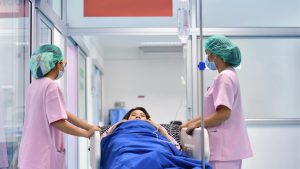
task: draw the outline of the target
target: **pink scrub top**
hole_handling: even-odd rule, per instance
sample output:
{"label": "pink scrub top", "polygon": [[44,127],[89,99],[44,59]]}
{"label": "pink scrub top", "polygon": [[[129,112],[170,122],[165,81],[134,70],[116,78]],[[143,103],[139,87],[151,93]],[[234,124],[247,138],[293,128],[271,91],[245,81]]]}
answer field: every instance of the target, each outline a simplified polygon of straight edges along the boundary
{"label": "pink scrub top", "polygon": [[230,161],[244,159],[252,156],[252,152],[244,118],[243,114],[240,89],[238,78],[235,69],[230,67],[231,68],[226,69],[220,73],[218,75],[210,87],[205,95],[204,100],[204,115],[208,116],[213,113],[216,112],[216,108],[221,105],[228,107],[231,111],[230,117],[225,121],[219,125],[214,127],[207,128],[209,136],[210,150],[210,161]]}
{"label": "pink scrub top", "polygon": [[67,119],[64,98],[62,93],[57,83],[54,81],[46,77],[33,81],[30,86],[27,93],[25,103],[25,119],[22,137],[20,146],[19,155],[19,165],[18,163],[20,169],[66,169],[65,156],[64,134],[59,130],[50,124],[54,122],[63,119]]}

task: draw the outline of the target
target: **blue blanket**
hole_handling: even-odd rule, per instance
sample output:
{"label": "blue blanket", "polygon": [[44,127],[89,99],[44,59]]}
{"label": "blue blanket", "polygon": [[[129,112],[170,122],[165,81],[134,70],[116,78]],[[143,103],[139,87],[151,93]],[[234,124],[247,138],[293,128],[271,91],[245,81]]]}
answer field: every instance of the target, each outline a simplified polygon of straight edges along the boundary
{"label": "blue blanket", "polygon": [[[102,139],[101,144],[101,169],[166,169],[164,168],[173,169],[198,169],[202,168],[202,162],[198,160],[192,159],[187,157],[180,151],[154,128],[151,124],[145,121],[141,120],[130,120],[117,126],[112,134]],[[208,163],[205,169],[211,169]]]}

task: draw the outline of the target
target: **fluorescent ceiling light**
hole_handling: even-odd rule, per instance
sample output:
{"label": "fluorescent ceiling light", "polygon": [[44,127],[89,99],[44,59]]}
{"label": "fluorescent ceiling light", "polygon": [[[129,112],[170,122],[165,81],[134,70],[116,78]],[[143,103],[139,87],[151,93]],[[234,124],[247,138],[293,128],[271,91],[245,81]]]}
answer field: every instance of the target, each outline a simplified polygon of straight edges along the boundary
{"label": "fluorescent ceiling light", "polygon": [[182,52],[183,50],[183,46],[181,42],[142,42],[139,47],[140,50],[146,53],[167,53]]}

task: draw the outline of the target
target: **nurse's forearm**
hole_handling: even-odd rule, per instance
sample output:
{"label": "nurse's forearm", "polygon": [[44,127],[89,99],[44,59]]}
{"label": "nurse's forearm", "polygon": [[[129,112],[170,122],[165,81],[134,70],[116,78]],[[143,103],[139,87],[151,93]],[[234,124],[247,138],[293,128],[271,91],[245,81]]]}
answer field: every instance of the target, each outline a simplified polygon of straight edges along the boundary
{"label": "nurse's forearm", "polygon": [[212,127],[220,125],[221,123],[225,121],[230,117],[230,113],[231,113],[230,109],[221,109],[206,118],[205,119],[205,127]]}
{"label": "nurse's forearm", "polygon": [[80,119],[76,116],[73,114],[69,112],[67,112],[68,120],[68,121],[74,125],[84,129],[87,130],[88,130],[93,127],[93,126],[89,124],[85,121]]}
{"label": "nurse's forearm", "polygon": [[76,136],[85,137],[89,138],[89,134],[88,131],[85,130],[81,128],[77,127],[70,123],[66,120],[61,120],[51,123],[51,125],[65,133]]}
{"label": "nurse's forearm", "polygon": [[201,120],[200,116],[198,116],[194,118],[189,121],[190,122],[195,122]]}
{"label": "nurse's forearm", "polygon": [[223,121],[223,119],[218,116],[217,115],[215,112],[214,114],[210,116],[205,119],[205,125],[206,129],[208,127],[212,127],[220,125]]}

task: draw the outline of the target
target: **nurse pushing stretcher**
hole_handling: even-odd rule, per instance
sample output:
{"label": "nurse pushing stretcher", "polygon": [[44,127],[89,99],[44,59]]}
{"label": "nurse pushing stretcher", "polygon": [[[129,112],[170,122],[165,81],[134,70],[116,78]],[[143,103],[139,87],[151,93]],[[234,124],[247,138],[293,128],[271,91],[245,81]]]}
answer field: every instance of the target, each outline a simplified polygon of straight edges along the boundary
{"label": "nurse pushing stretcher", "polygon": [[[206,62],[207,67],[212,70],[217,70],[218,74],[213,83],[208,89],[204,98],[204,127],[208,130],[210,150],[210,161],[213,169],[242,169],[242,160],[252,156],[252,152],[242,108],[241,95],[239,81],[235,67],[239,66],[241,62],[241,54],[239,48],[234,44],[225,36],[210,36],[205,43],[205,51],[207,55]],[[193,130],[201,125],[201,117],[197,117],[182,125],[181,128],[187,128],[186,133],[188,134],[192,134]]]}
{"label": "nurse pushing stretcher", "polygon": [[25,106],[25,116],[24,127],[20,146],[19,157],[19,169],[66,169],[65,154],[64,132],[65,133],[76,136],[89,138],[96,131],[101,131],[98,127],[87,123],[66,110],[66,108],[63,94],[59,86],[55,81],[63,76],[64,70],[66,66],[66,61],[65,61],[61,51],[57,46],[51,45],[42,45],[32,54],[30,61],[30,67],[32,75],[35,78],[30,85],[26,95]]}

